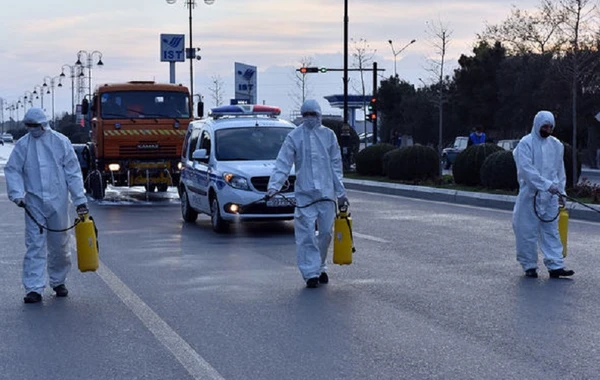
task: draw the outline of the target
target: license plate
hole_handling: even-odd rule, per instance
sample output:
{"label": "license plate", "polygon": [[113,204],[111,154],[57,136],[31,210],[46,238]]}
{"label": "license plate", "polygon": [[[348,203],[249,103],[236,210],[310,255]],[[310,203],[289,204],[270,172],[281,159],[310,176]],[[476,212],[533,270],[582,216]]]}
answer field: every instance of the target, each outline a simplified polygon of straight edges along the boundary
{"label": "license plate", "polygon": [[289,197],[284,198],[280,197],[276,197],[268,200],[266,203],[268,207],[288,207],[294,205],[295,205],[295,198]]}

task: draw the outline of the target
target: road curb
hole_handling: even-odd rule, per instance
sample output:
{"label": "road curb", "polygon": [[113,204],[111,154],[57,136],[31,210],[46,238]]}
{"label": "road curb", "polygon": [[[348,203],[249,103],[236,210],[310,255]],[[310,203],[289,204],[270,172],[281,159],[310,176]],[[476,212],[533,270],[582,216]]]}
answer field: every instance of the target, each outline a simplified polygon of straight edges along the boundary
{"label": "road curb", "polygon": [[[515,196],[452,190],[435,188],[423,186],[416,186],[393,183],[351,179],[344,178],[344,185],[347,189],[356,190],[415,198],[427,200],[438,201],[459,204],[492,208],[512,211],[517,197]],[[569,202],[568,205],[570,218],[595,222],[600,222],[600,214],[573,202]],[[587,205],[596,209],[600,211],[599,205]]]}

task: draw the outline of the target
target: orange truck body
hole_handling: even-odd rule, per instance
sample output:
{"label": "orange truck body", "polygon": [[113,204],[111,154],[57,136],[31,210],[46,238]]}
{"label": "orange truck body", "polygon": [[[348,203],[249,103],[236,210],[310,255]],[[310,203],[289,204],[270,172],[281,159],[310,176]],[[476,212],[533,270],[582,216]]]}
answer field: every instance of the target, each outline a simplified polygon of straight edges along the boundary
{"label": "orange truck body", "polygon": [[160,84],[145,81],[101,85],[96,89],[90,108],[91,142],[92,166],[86,182],[95,198],[102,198],[107,184],[118,186],[145,186],[147,191],[166,191],[169,186],[175,186],[179,183],[181,150],[187,127],[193,118],[191,98],[188,89],[184,86],[172,84]]}

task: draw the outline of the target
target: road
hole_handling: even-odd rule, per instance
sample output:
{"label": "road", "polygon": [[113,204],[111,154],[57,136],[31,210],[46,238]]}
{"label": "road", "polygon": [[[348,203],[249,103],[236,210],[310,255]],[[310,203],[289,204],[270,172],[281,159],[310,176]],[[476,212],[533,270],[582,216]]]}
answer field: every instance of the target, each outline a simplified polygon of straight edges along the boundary
{"label": "road", "polygon": [[354,191],[349,191],[357,251],[352,266],[330,266],[331,283],[316,289],[306,289],[296,266],[291,222],[240,226],[223,236],[212,233],[207,216],[190,225],[182,222],[177,200],[166,196],[147,197],[134,191],[123,194],[126,199],[89,203],[100,232],[101,266],[96,273],[79,273],[75,264],[68,283],[71,294],[67,299],[56,299],[47,289],[42,305],[24,305],[20,277],[23,243],[23,212],[6,199],[4,178],[0,176],[0,247],[0,295],[3,301],[0,311],[0,380],[8,379],[287,379],[593,379],[600,371],[596,353],[600,335],[600,306],[596,297],[600,291],[598,223],[571,221],[568,265],[576,271],[574,279],[548,280],[545,270],[538,280],[524,278],[514,258],[514,243],[509,212]]}

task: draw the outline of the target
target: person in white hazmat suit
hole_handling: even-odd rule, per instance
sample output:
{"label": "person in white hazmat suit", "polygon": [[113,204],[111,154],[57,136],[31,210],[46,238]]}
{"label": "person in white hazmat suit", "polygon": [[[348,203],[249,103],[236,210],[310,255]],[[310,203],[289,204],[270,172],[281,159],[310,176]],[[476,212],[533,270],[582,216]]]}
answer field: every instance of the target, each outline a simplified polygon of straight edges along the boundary
{"label": "person in white hazmat suit", "polygon": [[[4,169],[9,199],[21,207],[26,208],[39,223],[50,229],[58,230],[68,228],[72,224],[69,215],[69,193],[79,215],[88,213],[81,172],[75,152],[68,138],[50,128],[45,114],[41,108],[30,108],[22,120],[29,132],[17,141]],[[26,291],[24,303],[36,303],[41,301],[46,284],[46,271],[49,279],[49,284],[55,292],[57,297],[64,297],[69,294],[64,282],[71,267],[69,240],[69,232],[56,232],[41,230],[31,217],[25,213],[25,238],[26,252],[23,264],[22,281]]]}
{"label": "person in white hazmat suit", "polygon": [[516,165],[519,185],[519,191],[513,212],[513,228],[516,239],[516,256],[527,277],[537,278],[538,242],[544,257],[543,261],[551,278],[574,275],[574,271],[565,269],[557,218],[559,203],[563,202],[561,195],[565,193],[566,178],[563,158],[564,148],[563,144],[551,135],[555,126],[554,115],[548,111],[540,111],[535,115],[531,133],[522,138],[513,152]]}
{"label": "person in white hazmat suit", "polygon": [[[295,191],[296,205],[294,224],[298,266],[308,288],[316,288],[321,283],[329,283],[326,261],[328,250],[333,234],[333,226],[336,214],[336,201],[339,206],[348,205],[348,201],[343,183],[343,173],[340,149],[335,133],[330,129],[321,125],[321,109],[316,100],[306,100],[300,110],[303,117],[302,124],[288,134],[278,154],[273,172],[269,180],[267,198],[275,197],[286,181],[293,165],[296,173]],[[315,232],[315,222],[318,230],[318,236]]]}

